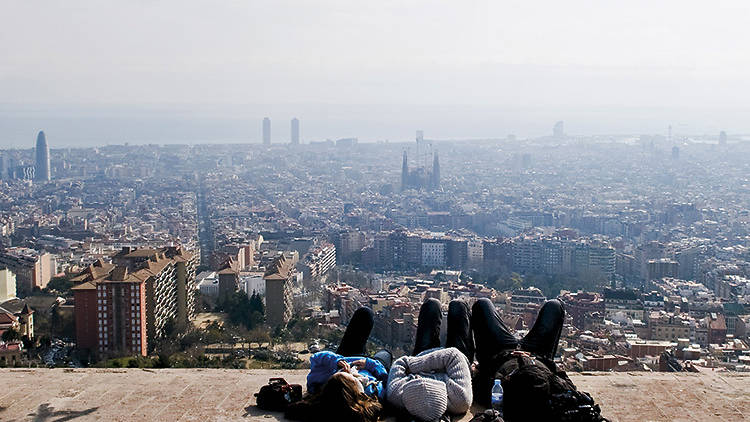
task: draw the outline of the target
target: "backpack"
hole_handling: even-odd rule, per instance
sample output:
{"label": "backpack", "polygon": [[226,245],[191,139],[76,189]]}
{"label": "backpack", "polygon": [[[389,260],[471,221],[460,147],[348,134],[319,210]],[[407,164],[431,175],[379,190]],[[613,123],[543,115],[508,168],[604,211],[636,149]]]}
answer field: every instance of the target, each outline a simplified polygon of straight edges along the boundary
{"label": "backpack", "polygon": [[488,409],[481,413],[476,414],[469,422],[504,422],[502,415],[499,411],[492,409]]}
{"label": "backpack", "polygon": [[258,393],[253,394],[256,398],[258,408],[271,411],[283,411],[290,404],[302,400],[302,386],[298,384],[288,384],[284,378],[270,378],[268,384],[261,387]]}
{"label": "backpack", "polygon": [[558,371],[554,362],[526,354],[511,354],[500,366],[495,376],[501,380],[504,392],[503,401],[503,417],[509,421],[542,420],[569,422],[603,422],[607,420],[600,415],[600,409],[588,393],[578,391],[575,386],[564,371]]}

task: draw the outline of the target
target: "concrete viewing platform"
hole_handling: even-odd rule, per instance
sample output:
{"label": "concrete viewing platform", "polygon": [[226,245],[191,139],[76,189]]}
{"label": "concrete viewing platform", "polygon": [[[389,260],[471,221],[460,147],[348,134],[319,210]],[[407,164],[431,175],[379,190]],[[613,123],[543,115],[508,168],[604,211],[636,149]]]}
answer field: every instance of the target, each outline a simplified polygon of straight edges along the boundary
{"label": "concrete viewing platform", "polygon": [[[146,421],[283,421],[281,414],[269,414],[256,408],[254,394],[270,377],[283,376],[291,383],[304,384],[307,371],[301,370],[164,369],[163,369],[1,369],[0,374],[3,388],[0,392],[0,421]],[[604,416],[615,421],[733,421],[750,420],[750,374],[705,371],[701,373],[604,373],[570,374],[579,389],[590,392],[602,408]],[[469,421],[470,414],[461,419]]]}

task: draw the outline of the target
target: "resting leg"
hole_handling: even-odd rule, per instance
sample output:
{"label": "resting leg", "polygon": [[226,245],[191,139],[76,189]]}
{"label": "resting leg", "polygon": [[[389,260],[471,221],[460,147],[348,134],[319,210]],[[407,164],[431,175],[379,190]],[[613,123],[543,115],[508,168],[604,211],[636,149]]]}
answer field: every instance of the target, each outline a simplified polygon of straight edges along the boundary
{"label": "resting leg", "polygon": [[553,359],[557,349],[565,316],[565,311],[562,302],[555,299],[546,302],[542,307],[532,328],[526,336],[521,340],[521,348],[527,351],[549,359]]}
{"label": "resting leg", "polygon": [[414,351],[412,354],[416,355],[426,350],[440,346],[440,327],[442,318],[441,307],[440,303],[437,299],[429,298],[422,305],[419,312]]}
{"label": "resting leg", "polygon": [[446,347],[454,347],[461,351],[468,359],[469,363],[473,362],[474,356],[474,341],[470,321],[471,313],[468,304],[462,300],[452,300],[449,304],[447,322],[447,330]]}
{"label": "resting leg", "polygon": [[346,357],[351,356],[366,356],[366,344],[374,324],[374,312],[369,308],[361,307],[356,310],[349,323],[336,353]]}

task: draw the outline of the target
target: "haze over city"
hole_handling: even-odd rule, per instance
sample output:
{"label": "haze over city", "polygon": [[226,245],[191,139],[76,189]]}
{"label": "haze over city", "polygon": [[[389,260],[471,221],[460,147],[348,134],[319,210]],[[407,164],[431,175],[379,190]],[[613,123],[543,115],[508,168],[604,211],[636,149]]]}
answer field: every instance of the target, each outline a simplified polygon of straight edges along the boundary
{"label": "haze over city", "polygon": [[[715,133],[723,129],[736,133],[749,133],[745,118],[750,58],[740,52],[747,41],[744,31],[749,6],[743,1],[726,1],[715,7],[695,2],[668,1],[609,4],[593,1],[545,2],[446,2],[414,1],[352,2],[330,1],[225,2],[179,1],[98,2],[72,1],[12,2],[3,6],[6,20],[0,40],[4,57],[0,69],[0,146],[21,148],[42,128],[61,146],[136,143],[260,142],[260,120],[266,115],[279,122],[297,116],[304,122],[303,141],[355,136],[363,142],[409,140],[415,127],[428,129],[434,139],[503,138],[510,133],[522,138],[547,135],[551,121],[564,120],[572,134],[666,134],[668,124],[683,135]],[[273,141],[289,141],[286,132],[274,131]]]}

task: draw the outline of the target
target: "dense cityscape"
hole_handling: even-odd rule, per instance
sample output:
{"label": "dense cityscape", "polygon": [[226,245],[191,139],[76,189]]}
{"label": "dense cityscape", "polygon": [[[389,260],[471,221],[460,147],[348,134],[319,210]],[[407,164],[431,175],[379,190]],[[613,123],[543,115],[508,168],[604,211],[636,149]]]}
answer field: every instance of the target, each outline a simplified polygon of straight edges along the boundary
{"label": "dense cityscape", "polygon": [[545,299],[560,297],[568,313],[556,360],[568,371],[684,371],[700,367],[750,371],[747,327],[750,322],[750,190],[747,138],[736,134],[685,135],[666,128],[663,135],[576,136],[566,134],[561,121],[544,137],[455,141],[431,140],[427,132],[417,131],[414,141],[365,143],[353,138],[302,141],[299,118],[288,125],[289,143],[271,143],[271,119],[257,123],[262,143],[234,144],[108,145],[95,148],[56,148],[54,133],[30,135],[28,148],[0,150],[0,366],[137,366],[303,367],[306,354],[335,344],[357,307],[368,306],[376,313],[372,342],[404,355],[414,340],[418,307],[427,298],[439,299],[446,312],[449,300],[489,298],[517,336],[528,331]]}

